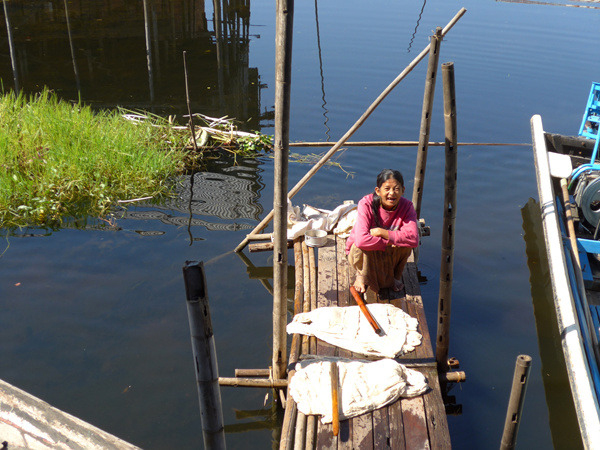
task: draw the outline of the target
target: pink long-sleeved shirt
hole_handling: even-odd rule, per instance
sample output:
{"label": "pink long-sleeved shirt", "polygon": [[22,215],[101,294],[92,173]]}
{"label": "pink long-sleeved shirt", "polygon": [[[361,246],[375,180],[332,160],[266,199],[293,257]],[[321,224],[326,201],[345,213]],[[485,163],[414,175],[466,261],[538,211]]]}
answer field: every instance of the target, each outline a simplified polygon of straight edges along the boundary
{"label": "pink long-sleeved shirt", "polygon": [[384,251],[389,243],[395,246],[417,248],[419,239],[417,225],[417,217],[412,202],[402,197],[399,203],[395,209],[391,211],[386,210],[380,206],[379,213],[381,228],[387,229],[389,234],[389,239],[371,236],[370,230],[377,227],[371,205],[373,194],[368,194],[361,199],[358,204],[358,216],[355,224],[347,241],[346,249],[346,253],[349,253],[352,243],[362,250],[379,250]]}

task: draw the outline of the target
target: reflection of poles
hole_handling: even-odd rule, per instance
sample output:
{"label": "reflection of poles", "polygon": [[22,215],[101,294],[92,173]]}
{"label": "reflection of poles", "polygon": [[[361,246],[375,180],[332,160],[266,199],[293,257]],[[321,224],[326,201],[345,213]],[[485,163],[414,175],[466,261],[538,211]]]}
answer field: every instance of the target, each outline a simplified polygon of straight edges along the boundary
{"label": "reflection of poles", "polygon": [[217,76],[219,99],[219,103],[222,110],[224,107],[224,77],[223,56],[222,19],[221,0],[213,0],[213,24],[215,36],[216,53],[217,61]]}
{"label": "reflection of poles", "polygon": [[12,35],[12,29],[10,23],[8,11],[7,1],[3,0],[3,2],[7,32],[8,39],[11,58],[11,63],[13,72],[13,76],[15,89],[15,93],[19,94],[20,90],[16,65],[16,58],[15,54],[14,43]]}
{"label": "reflection of poles", "polygon": [[215,345],[208,300],[206,281],[202,262],[186,262],[183,271],[186,292],[188,317],[189,321],[198,391],[203,432],[204,445],[205,449],[225,449],[225,439],[222,408]]}
{"label": "reflection of poles", "polygon": [[410,53],[410,50],[414,41],[419,25],[426,4],[426,0],[424,0],[419,16],[417,20],[416,25],[411,38],[407,51],[407,53]]}
{"label": "reflection of poles", "polygon": [[150,95],[150,99],[151,103],[154,103],[154,84],[153,79],[151,43],[150,36],[150,28],[149,30],[150,23],[148,7],[147,2],[149,0],[143,0],[144,13],[145,29],[145,39],[146,47],[147,63],[149,82]]}
{"label": "reflection of poles", "polygon": [[277,0],[276,33],[276,75],[274,149],[275,156],[274,175],[274,235],[273,266],[274,270],[273,327],[273,356],[272,361],[274,379],[284,378],[286,367],[286,351],[287,345],[285,328],[287,321],[287,203],[289,132],[291,77],[292,45],[294,0]]}
{"label": "reflection of poles", "polygon": [[318,8],[317,0],[315,0],[315,13],[316,25],[317,41],[319,61],[320,73],[321,78],[322,100],[323,100],[322,109],[324,110],[323,115],[325,119],[324,125],[326,130],[327,141],[330,141],[330,129],[327,124],[329,120],[327,116],[328,111],[326,107],[327,103],[325,97],[324,77],[323,70],[323,66],[321,50],[320,35],[319,29]]}
{"label": "reflection of poles", "polygon": [[423,103],[416,168],[415,172],[412,202],[418,217],[420,217],[422,194],[424,183],[431,119],[436,80],[440,46],[442,38],[440,26],[438,27],[435,34],[431,36],[430,48],[426,80]]}
{"label": "reflection of poles", "polygon": [[74,47],[73,43],[71,30],[70,23],[67,0],[64,0],[65,14],[69,41],[72,58],[73,67],[76,81],[77,88],[80,98],[81,96],[81,92],[80,79],[77,65],[76,63]]}

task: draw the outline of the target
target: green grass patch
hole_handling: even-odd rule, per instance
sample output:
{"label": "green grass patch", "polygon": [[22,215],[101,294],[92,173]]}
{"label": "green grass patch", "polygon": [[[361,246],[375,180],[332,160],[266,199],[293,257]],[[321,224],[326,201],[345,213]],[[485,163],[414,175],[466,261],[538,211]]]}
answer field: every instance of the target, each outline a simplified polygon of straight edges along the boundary
{"label": "green grass patch", "polygon": [[100,217],[119,200],[143,197],[156,197],[171,192],[173,185],[169,177],[185,170],[191,154],[185,150],[190,136],[160,117],[153,117],[138,123],[124,119],[119,111],[93,111],[87,106],[71,104],[60,100],[52,93],[46,90],[29,98],[8,93],[0,97],[0,227],[41,226],[60,227],[63,221],[87,215]]}

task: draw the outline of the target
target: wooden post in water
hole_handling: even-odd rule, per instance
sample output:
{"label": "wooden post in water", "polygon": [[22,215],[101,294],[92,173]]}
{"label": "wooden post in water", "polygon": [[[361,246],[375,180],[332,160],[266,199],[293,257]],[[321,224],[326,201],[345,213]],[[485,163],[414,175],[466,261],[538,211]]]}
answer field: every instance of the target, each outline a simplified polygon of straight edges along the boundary
{"label": "wooden post in water", "polygon": [[76,84],[79,96],[81,96],[81,90],[80,79],[77,65],[75,56],[75,52],[72,37],[68,7],[68,3],[67,0],[64,0],[65,13],[68,36],[70,47],[75,78],[76,80]]}
{"label": "wooden post in water", "polygon": [[417,158],[414,181],[412,201],[418,218],[420,213],[426,166],[431,119],[436,80],[440,46],[442,38],[442,28],[437,26],[435,34],[431,36],[427,73],[424,94]]}
{"label": "wooden post in water", "polygon": [[202,262],[191,262],[187,261],[183,268],[184,281],[186,290],[187,307],[198,392],[205,449],[225,449],[224,423],[222,409],[216,352],[209,307],[205,276]]}
{"label": "wooden post in water", "polygon": [[518,355],[516,362],[511,391],[500,449],[505,450],[514,449],[516,445],[516,441],[525,395],[532,358],[527,355]]}
{"label": "wooden post in water", "polygon": [[454,237],[455,233],[457,185],[457,147],[456,110],[454,72],[454,66],[451,62],[442,64],[444,98],[445,152],[446,156],[445,165],[445,178],[444,213],[442,233],[442,247],[438,311],[438,318],[436,348],[436,359],[439,372],[448,372],[448,360],[451,302],[453,271]]}
{"label": "wooden post in water", "polygon": [[287,349],[285,326],[287,322],[287,202],[290,102],[293,23],[294,0],[276,0],[276,66],[274,149],[275,156],[274,171],[274,194],[273,273],[274,294],[273,303],[273,354],[272,358],[273,378],[278,379],[285,378]]}

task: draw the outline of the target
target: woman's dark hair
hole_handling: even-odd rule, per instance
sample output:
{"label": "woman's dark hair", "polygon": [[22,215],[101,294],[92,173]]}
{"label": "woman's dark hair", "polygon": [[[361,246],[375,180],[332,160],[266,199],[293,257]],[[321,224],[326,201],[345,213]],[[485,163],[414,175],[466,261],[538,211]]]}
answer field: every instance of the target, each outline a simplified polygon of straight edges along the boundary
{"label": "woman's dark hair", "polygon": [[[403,188],[404,184],[403,177],[400,171],[389,169],[384,169],[377,175],[376,185],[379,189],[387,180],[394,178]],[[379,215],[379,209],[381,205],[381,199],[379,195],[374,191],[371,206],[377,227],[381,227],[381,221]]]}

